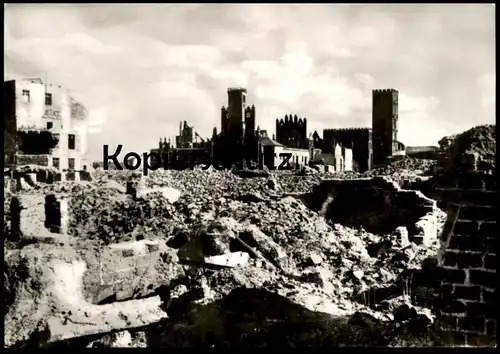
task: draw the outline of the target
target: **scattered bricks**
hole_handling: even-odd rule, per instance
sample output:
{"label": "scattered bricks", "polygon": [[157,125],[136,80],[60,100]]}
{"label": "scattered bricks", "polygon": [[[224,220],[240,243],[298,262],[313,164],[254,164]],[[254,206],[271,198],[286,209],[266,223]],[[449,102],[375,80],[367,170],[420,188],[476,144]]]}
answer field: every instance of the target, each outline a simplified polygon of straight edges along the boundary
{"label": "scattered bricks", "polygon": [[450,316],[442,315],[444,316],[440,316],[438,321],[440,329],[443,330],[451,330],[453,331],[458,329],[458,318],[454,316]]}
{"label": "scattered bricks", "polygon": [[486,238],[455,235],[450,239],[450,241],[447,249],[463,251],[480,252],[486,252],[488,249],[488,241]]}
{"label": "scattered bricks", "polygon": [[457,266],[461,269],[468,268],[477,268],[482,267],[483,263],[483,258],[482,254],[478,253],[466,253],[446,252],[444,256],[444,266],[448,266],[453,267]]}
{"label": "scattered bricks", "polygon": [[466,316],[468,317],[459,318],[458,321],[458,327],[460,330],[464,330],[474,332],[481,332],[481,333],[485,331],[485,318],[483,317],[478,317]]}
{"label": "scattered bricks", "polygon": [[472,220],[494,221],[497,219],[497,215],[498,209],[492,206],[465,206],[460,209],[459,219]]}
{"label": "scattered bricks", "polygon": [[467,300],[480,301],[481,297],[481,288],[477,286],[471,286],[455,285],[453,295],[458,299],[463,300]]}
{"label": "scattered bricks", "polygon": [[470,281],[473,285],[474,284],[496,289],[496,272],[487,271],[483,270],[470,270]]}
{"label": "scattered bricks", "polygon": [[[480,235],[484,236],[485,237],[497,237],[498,233],[497,232],[496,221],[494,222],[484,222],[480,224],[480,230],[479,228]],[[484,219],[482,220],[487,220],[485,219]],[[497,210],[496,208],[495,211]]]}
{"label": "scattered bricks", "polygon": [[438,274],[439,280],[443,281],[445,283],[461,283],[463,284],[466,278],[465,270],[453,269],[438,268]]}
{"label": "scattered bricks", "polygon": [[469,333],[471,334],[467,334],[467,344],[468,346],[479,347],[496,347],[497,343],[496,344],[496,339],[489,335],[477,334]]}
{"label": "scattered bricks", "polygon": [[486,321],[486,333],[487,335],[496,336],[497,332],[497,325],[496,320],[490,320]]}
{"label": "scattered bricks", "polygon": [[457,331],[445,331],[441,332],[441,341],[445,344],[451,346],[461,346],[466,345],[466,336],[464,333]]}
{"label": "scattered bricks", "polygon": [[474,171],[470,171],[465,173],[461,173],[457,176],[458,182],[458,188],[463,189],[477,189],[481,190],[485,188],[485,183],[483,173],[478,172]]}
{"label": "scattered bricks", "polygon": [[451,313],[458,314],[465,314],[467,311],[467,307],[465,302],[457,300],[453,300],[453,301],[444,302],[441,311],[444,313],[453,314]]}
{"label": "scattered bricks", "polygon": [[454,231],[453,229],[453,231],[455,235],[462,235],[475,236],[478,234],[479,228],[479,223],[475,221],[465,220],[460,220],[455,223]]}
{"label": "scattered bricks", "polygon": [[496,255],[494,254],[486,254],[484,258],[483,268],[487,269],[488,270],[492,270],[496,271],[497,267],[496,259]]}
{"label": "scattered bricks", "polygon": [[131,249],[125,249],[123,250],[122,251],[122,256],[126,258],[129,257],[133,257],[134,255],[134,251]]}

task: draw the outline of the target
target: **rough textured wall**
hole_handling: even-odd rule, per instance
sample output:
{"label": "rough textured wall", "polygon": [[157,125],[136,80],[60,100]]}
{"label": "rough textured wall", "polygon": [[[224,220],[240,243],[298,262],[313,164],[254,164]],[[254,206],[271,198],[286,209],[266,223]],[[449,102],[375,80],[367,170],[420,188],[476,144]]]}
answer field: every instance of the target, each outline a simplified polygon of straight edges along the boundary
{"label": "rough textured wall", "polygon": [[496,223],[497,215],[498,191],[496,171],[489,168],[483,169],[477,164],[476,155],[463,155],[461,168],[454,173],[444,174],[441,179],[441,186],[438,190],[439,199],[447,206],[447,220],[441,240],[443,249],[440,258],[440,275],[438,291],[442,300],[437,308],[438,327],[446,344],[453,345],[487,346],[496,345],[497,307],[496,254],[498,235]]}
{"label": "rough textured wall", "polygon": [[395,183],[383,177],[374,178],[356,179],[349,180],[333,179],[325,180],[313,189],[312,193],[306,198],[306,204],[313,210],[324,213],[325,217],[333,221],[347,226],[358,227],[362,226],[366,231],[374,233],[390,233],[399,226],[406,226],[410,236],[418,235],[424,238],[418,241],[426,243],[437,236],[431,227],[427,235],[420,235],[422,227],[422,222],[428,224],[436,224],[437,220],[432,216],[435,212],[436,207],[434,201],[426,197],[419,191],[403,190]]}

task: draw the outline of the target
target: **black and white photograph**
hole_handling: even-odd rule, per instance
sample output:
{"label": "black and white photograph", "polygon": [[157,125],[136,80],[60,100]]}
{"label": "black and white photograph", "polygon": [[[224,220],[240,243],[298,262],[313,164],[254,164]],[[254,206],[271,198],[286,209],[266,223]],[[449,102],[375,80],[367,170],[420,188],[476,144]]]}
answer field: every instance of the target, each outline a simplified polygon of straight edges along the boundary
{"label": "black and white photograph", "polygon": [[123,348],[272,349],[364,347],[497,347],[497,272],[496,268],[497,228],[495,13],[495,3],[445,4],[275,3],[5,3],[4,8],[4,347],[32,349]]}

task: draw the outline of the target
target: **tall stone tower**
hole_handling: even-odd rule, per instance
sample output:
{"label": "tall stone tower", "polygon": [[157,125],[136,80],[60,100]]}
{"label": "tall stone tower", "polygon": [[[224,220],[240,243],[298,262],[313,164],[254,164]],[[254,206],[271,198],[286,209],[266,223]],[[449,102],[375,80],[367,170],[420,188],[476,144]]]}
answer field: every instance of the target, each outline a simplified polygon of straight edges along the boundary
{"label": "tall stone tower", "polygon": [[385,159],[393,155],[397,148],[398,116],[398,91],[394,89],[384,89],[380,90],[373,90],[372,95],[372,121],[373,153],[373,164],[376,165],[384,162]]}
{"label": "tall stone tower", "polygon": [[232,138],[230,139],[235,142],[237,141],[243,144],[244,140],[245,132],[245,120],[246,98],[247,91],[243,88],[228,88],[228,93],[227,121],[226,123],[227,135]]}

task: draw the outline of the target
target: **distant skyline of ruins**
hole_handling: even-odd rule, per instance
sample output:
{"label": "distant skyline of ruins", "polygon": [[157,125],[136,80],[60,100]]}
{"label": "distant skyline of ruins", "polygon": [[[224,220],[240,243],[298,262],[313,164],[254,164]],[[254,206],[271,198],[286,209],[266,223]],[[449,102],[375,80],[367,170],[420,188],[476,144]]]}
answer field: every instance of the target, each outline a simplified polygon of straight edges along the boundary
{"label": "distant skyline of ruins", "polygon": [[490,5],[321,5],[309,6],[237,5],[102,5],[10,4],[5,7],[5,79],[48,76],[49,82],[70,87],[90,112],[89,159],[99,159],[103,144],[117,145],[125,141],[127,151],[147,151],[165,131],[177,134],[179,121],[188,121],[202,137],[211,136],[214,125],[220,129],[220,108],[225,102],[224,89],[233,86],[243,86],[249,90],[248,99],[256,106],[257,126],[273,133],[276,119],[290,113],[307,118],[309,131],[322,131],[324,127],[351,128],[370,126],[371,119],[371,89],[393,87],[399,89],[399,138],[406,146],[435,145],[442,136],[466,130],[472,126],[495,123],[495,70],[494,7]]}

